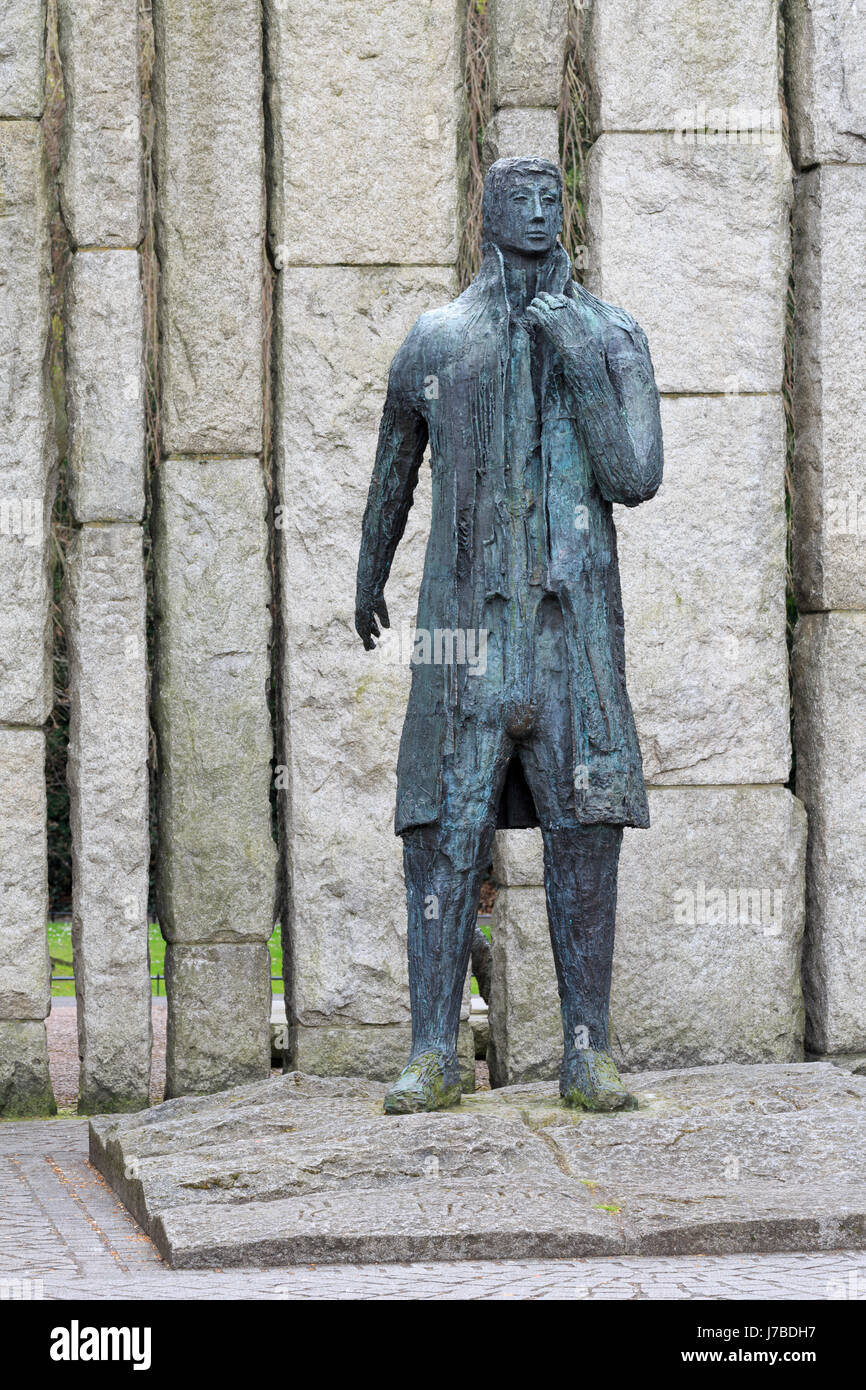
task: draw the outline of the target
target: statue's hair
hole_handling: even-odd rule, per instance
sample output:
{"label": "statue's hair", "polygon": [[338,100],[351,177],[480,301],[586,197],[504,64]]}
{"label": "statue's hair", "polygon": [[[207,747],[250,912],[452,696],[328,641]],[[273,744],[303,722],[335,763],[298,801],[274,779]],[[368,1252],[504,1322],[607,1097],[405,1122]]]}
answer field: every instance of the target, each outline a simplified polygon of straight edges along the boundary
{"label": "statue's hair", "polygon": [[514,157],[500,159],[494,162],[488,171],[484,182],[482,208],[482,240],[487,241],[500,214],[505,190],[514,178],[527,174],[547,174],[555,180],[561,201],[563,185],[561,171],[555,163],[540,157]]}

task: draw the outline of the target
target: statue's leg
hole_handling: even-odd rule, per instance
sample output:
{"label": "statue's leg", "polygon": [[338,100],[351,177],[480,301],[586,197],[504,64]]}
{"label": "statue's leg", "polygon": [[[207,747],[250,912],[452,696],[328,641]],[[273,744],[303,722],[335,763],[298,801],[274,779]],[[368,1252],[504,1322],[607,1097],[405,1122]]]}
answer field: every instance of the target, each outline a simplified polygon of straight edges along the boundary
{"label": "statue's leg", "polygon": [[530,738],[518,750],[537,810],[543,833],[547,910],[561,1005],[564,1039],[564,1052],[559,1089],[567,1103],[588,1110],[632,1109],[636,1103],[623,1086],[610,1053],[608,1013],[614,941],[618,864],[623,828],[608,824],[579,824],[575,808],[575,765],[565,643],[559,606],[547,600],[540,611],[535,650],[536,721]]}
{"label": "statue's leg", "polygon": [[564,1038],[564,1055],[560,1079],[560,1092],[569,1104],[588,1110],[633,1109],[636,1103],[623,1086],[609,1050],[609,1004],[614,941],[618,862],[622,836],[621,826],[595,825],[543,829],[546,895],[550,932],[559,989]]}
{"label": "statue's leg", "polygon": [[459,1102],[461,1091],[456,1049],[461,1006],[476,921],[481,884],[491,855],[498,800],[512,746],[493,719],[465,730],[444,768],[441,819],[435,823],[410,829],[402,834],[408,914],[408,961],[412,1024],[412,1048],[409,1062],[385,1098],[386,1114],[439,1109]]}

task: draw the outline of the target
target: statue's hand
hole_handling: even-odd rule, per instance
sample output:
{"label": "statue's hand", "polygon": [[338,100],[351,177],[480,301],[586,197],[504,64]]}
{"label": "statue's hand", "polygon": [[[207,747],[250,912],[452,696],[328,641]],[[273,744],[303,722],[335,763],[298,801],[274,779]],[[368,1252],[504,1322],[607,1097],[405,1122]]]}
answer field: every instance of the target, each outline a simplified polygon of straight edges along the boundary
{"label": "statue's hand", "polygon": [[526,311],[526,319],[560,352],[579,361],[591,353],[597,356],[603,355],[604,347],[600,326],[589,313],[583,313],[580,306],[574,297],[542,293],[533,299]]}
{"label": "statue's hand", "polygon": [[356,595],[355,616],[355,626],[366,650],[375,650],[376,640],[381,636],[377,618],[385,629],[391,627],[384,596],[381,592],[377,594],[370,591],[358,588]]}

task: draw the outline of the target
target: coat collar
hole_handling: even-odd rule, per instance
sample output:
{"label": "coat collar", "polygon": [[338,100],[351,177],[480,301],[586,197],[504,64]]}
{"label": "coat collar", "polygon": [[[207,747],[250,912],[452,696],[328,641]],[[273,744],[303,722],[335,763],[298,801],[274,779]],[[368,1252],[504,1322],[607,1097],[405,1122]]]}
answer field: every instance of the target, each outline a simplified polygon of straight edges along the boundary
{"label": "coat collar", "polygon": [[[537,275],[536,293],[542,293],[572,295],[572,264],[570,258],[561,243],[557,242],[553,249],[539,264]],[[511,314],[514,308],[509,300],[504,259],[501,251],[493,242],[484,244],[481,267],[472,285],[479,290],[495,296],[500,299],[507,313]]]}

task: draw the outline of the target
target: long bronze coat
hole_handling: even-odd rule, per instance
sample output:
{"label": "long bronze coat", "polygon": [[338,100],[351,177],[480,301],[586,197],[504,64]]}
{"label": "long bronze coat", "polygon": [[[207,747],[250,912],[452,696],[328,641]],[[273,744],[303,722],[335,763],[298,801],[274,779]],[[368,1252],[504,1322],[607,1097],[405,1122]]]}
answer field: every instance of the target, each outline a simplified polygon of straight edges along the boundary
{"label": "long bronze coat", "polygon": [[[572,297],[603,350],[593,371],[538,340],[533,350],[540,402],[546,553],[545,588],[559,598],[564,620],[575,771],[574,807],[580,822],[646,826],[650,823],[639,746],[625,682],[624,628],[612,502],[633,506],[653,496],[662,478],[662,444],[658,396],[646,336],[633,319],[573,283],[568,255],[558,244],[543,266],[537,289]],[[382,593],[406,522],[425,449],[429,440],[433,495],[432,522],[418,604],[417,626],[427,631],[481,628],[497,585],[497,519],[489,480],[494,462],[510,452],[516,416],[507,398],[513,326],[501,253],[489,245],[476,279],[456,301],[420,316],[393,360],[362,533],[357,583],[366,593]],[[395,831],[435,821],[440,811],[440,764],[452,747],[460,668],[452,664],[415,664],[399,756]]]}

